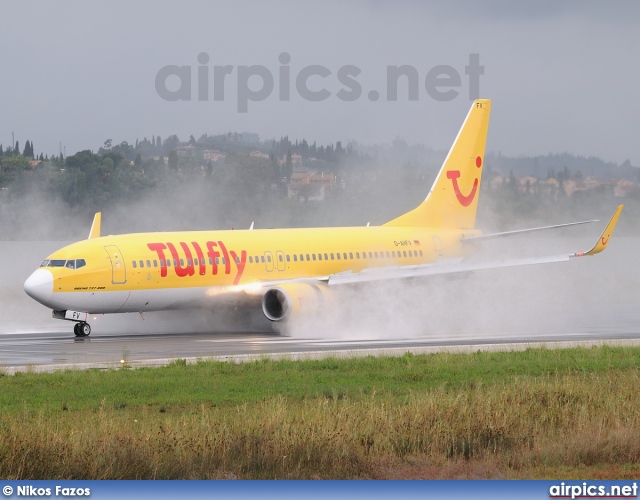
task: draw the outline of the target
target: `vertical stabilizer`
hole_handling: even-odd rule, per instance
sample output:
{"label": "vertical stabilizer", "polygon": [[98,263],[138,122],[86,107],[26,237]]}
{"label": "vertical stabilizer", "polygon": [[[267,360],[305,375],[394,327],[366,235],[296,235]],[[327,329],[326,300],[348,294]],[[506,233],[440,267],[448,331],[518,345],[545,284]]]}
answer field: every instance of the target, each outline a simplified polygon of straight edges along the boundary
{"label": "vertical stabilizer", "polygon": [[473,229],[475,223],[482,171],[484,166],[485,147],[491,106],[491,101],[487,99],[477,99],[473,104],[454,142],[426,199],[415,209],[385,224],[391,226],[442,227]]}
{"label": "vertical stabilizer", "polygon": [[89,239],[97,238],[100,237],[101,229],[101,212],[97,212],[94,217],[94,218],[90,231],[88,238]]}

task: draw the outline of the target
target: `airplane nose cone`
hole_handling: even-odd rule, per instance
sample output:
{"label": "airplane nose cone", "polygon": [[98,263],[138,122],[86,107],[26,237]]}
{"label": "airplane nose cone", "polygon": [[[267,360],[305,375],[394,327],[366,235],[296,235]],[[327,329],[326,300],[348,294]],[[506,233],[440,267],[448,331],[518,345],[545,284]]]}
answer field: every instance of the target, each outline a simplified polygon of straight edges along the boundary
{"label": "airplane nose cone", "polygon": [[24,282],[24,290],[30,297],[46,306],[53,294],[53,276],[51,272],[45,269],[38,269],[31,274],[31,276]]}

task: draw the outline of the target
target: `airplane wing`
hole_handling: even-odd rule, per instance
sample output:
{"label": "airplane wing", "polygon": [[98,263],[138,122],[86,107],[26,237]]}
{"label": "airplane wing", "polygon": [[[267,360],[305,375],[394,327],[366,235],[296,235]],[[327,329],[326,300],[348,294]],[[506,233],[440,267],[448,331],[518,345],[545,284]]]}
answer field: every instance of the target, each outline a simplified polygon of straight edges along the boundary
{"label": "airplane wing", "polygon": [[599,220],[590,220],[588,221],[584,221],[554,225],[532,228],[487,234],[465,237],[461,239],[462,243],[467,242],[484,240],[493,239],[506,236],[520,235],[521,234],[551,229],[561,228],[578,225],[599,222]]}
{"label": "airplane wing", "polygon": [[502,260],[478,262],[466,262],[462,259],[456,259],[441,261],[431,264],[411,266],[400,266],[376,268],[369,268],[357,273],[347,272],[335,274],[325,277],[316,278],[317,281],[324,281],[330,286],[368,282],[389,279],[416,278],[430,276],[462,273],[482,270],[540,264],[567,261],[573,258],[594,255],[603,251],[607,246],[623,207],[621,204],[617,209],[596,243],[590,250],[571,254],[541,257],[508,259]]}

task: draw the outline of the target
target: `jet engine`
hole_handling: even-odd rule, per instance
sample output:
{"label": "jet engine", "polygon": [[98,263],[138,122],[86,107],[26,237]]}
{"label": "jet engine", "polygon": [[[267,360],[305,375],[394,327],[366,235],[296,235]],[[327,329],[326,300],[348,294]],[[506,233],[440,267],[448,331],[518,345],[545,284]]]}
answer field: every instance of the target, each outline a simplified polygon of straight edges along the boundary
{"label": "jet engine", "polygon": [[305,283],[287,283],[272,288],[263,295],[262,302],[262,309],[264,314],[270,321],[279,322],[290,319],[299,315],[314,315],[328,308],[330,301],[333,297],[333,293],[329,291],[327,286]]}

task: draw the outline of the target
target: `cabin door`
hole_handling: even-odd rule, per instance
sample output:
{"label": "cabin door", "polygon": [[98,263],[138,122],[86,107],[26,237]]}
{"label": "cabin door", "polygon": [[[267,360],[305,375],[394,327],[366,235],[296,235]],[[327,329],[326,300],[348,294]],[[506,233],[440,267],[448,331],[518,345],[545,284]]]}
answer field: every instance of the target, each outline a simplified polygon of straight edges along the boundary
{"label": "cabin door", "polygon": [[120,251],[118,247],[114,245],[104,247],[109,257],[111,263],[112,271],[112,284],[126,284],[126,271],[125,262]]}
{"label": "cabin door", "polygon": [[272,253],[268,251],[265,251],[264,254],[266,270],[268,272],[272,272],[274,269],[274,265]]}

